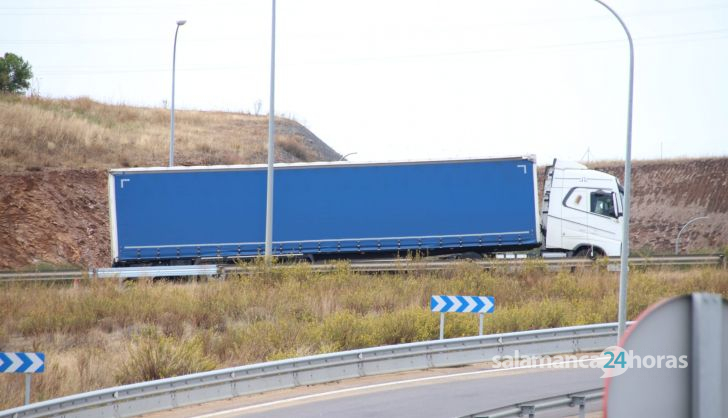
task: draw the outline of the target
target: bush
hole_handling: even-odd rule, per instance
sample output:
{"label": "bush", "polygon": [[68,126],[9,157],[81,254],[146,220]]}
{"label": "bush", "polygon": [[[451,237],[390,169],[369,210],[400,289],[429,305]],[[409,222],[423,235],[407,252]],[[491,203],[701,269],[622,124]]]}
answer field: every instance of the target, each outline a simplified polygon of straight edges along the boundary
{"label": "bush", "polygon": [[203,340],[198,336],[190,339],[180,340],[160,334],[155,328],[146,328],[134,341],[128,360],[123,363],[116,375],[117,384],[125,384],[153,380],[216,369],[217,365],[215,361],[203,353]]}

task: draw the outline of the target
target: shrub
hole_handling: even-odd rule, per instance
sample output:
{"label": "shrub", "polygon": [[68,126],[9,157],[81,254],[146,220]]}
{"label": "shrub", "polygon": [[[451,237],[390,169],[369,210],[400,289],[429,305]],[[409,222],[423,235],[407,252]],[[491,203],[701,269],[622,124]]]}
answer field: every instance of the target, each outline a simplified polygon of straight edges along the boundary
{"label": "shrub", "polygon": [[216,361],[205,355],[203,351],[203,343],[200,337],[181,340],[160,334],[155,328],[146,328],[135,340],[130,351],[128,360],[123,363],[116,374],[116,379],[119,384],[125,384],[159,379],[192,373],[211,370],[217,367]]}

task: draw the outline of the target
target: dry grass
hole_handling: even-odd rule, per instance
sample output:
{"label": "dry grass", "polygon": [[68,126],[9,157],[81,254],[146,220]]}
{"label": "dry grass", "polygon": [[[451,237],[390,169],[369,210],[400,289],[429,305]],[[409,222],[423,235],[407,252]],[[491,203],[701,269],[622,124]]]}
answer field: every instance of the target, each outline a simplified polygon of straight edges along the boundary
{"label": "dry grass", "polygon": [[[350,272],[344,263],[333,273],[313,273],[305,264],[285,273],[261,273],[254,277],[237,277],[224,282],[159,284],[143,281],[120,288],[112,282],[86,283],[77,289],[47,285],[6,285],[0,293],[0,351],[44,351],[47,359],[47,371],[34,380],[34,401],[120,384],[208,369],[354,348],[432,339],[438,337],[438,316],[430,312],[427,305],[432,294],[490,294],[496,296],[496,311],[485,320],[486,333],[490,333],[615,321],[618,276],[602,269],[552,273],[536,262],[521,272],[482,272],[465,263],[441,273],[414,272],[403,275],[361,275]],[[728,297],[728,271],[710,268],[699,269],[634,271],[630,277],[629,318],[663,297],[699,291],[716,292]],[[22,376],[0,375],[0,409],[17,405],[22,398]],[[476,334],[477,315],[449,315],[446,333],[450,337]]]}
{"label": "dry grass", "polygon": [[[103,104],[85,98],[58,100],[12,95],[0,95],[0,169],[7,170],[47,167],[84,168],[102,168],[136,166],[162,166],[168,163],[170,114],[168,110]],[[265,162],[267,146],[267,117],[239,113],[186,111],[177,110],[176,115],[175,132],[176,162],[185,165],[231,164]],[[294,121],[279,119],[280,130],[277,136],[280,146],[276,152],[278,161],[308,161],[330,159],[335,157],[320,154],[308,146],[301,126]]]}

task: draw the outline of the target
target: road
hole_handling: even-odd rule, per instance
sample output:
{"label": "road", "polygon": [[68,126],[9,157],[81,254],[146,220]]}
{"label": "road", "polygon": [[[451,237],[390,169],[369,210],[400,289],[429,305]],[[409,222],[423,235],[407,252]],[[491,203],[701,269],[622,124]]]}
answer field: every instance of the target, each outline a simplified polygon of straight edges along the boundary
{"label": "road", "polygon": [[[355,379],[340,382],[273,392],[267,394],[247,396],[148,415],[155,418],[181,417],[212,418],[224,417],[287,418],[294,417],[306,418],[336,416],[353,418],[374,417],[438,417],[454,417],[529,400],[595,388],[602,385],[601,369],[571,368],[550,368],[513,370],[503,369],[492,369],[489,364],[455,368],[445,368]],[[574,415],[578,412],[574,409],[554,414],[541,415],[537,417]],[[588,411],[599,411],[602,405],[598,402],[589,406]]]}

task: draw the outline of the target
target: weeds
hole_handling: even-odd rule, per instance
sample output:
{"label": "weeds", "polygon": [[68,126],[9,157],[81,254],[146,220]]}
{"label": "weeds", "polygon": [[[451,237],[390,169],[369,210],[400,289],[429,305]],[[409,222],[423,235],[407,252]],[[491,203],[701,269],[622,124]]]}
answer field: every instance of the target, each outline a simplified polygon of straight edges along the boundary
{"label": "weeds", "polygon": [[202,339],[200,335],[187,339],[182,340],[159,333],[155,327],[142,329],[142,333],[135,338],[127,360],[121,366],[116,375],[116,381],[121,384],[160,379],[180,375],[211,370],[216,367],[216,362],[204,353]]}
{"label": "weeds", "polygon": [[[352,272],[347,263],[338,263],[332,273],[315,273],[305,264],[273,273],[264,265],[254,266],[257,274],[206,283],[155,283],[143,280],[120,288],[115,282],[87,281],[77,289],[45,284],[8,284],[0,292],[0,351],[44,351],[47,359],[46,373],[34,380],[34,401],[98,388],[210,369],[363,347],[437,339],[440,318],[429,310],[429,297],[434,294],[494,295],[496,302],[495,313],[485,316],[485,333],[492,333],[616,321],[618,276],[598,266],[570,272],[547,272],[537,262],[515,272],[506,266],[485,272],[470,263],[460,263],[448,270],[439,272],[416,271],[402,274],[363,275]],[[713,292],[728,296],[728,271],[714,268],[633,271],[630,277],[628,316],[632,318],[661,298],[698,291]],[[478,315],[449,314],[446,323],[446,337],[477,335]],[[0,376],[0,408],[16,406],[22,398],[22,387],[11,375]]]}
{"label": "weeds", "polygon": [[[169,133],[169,110],[102,104],[87,98],[69,99],[49,99],[0,94],[0,126],[4,129],[0,140],[0,168],[13,170],[45,167],[100,168],[139,166],[158,166],[167,164]],[[263,162],[266,154],[267,117],[244,114],[223,112],[181,111],[177,110],[177,123],[176,162],[181,165],[237,164]],[[280,120],[276,160],[282,162],[328,160],[338,158],[332,150],[327,156],[307,143],[310,133],[296,122],[288,120]]]}

